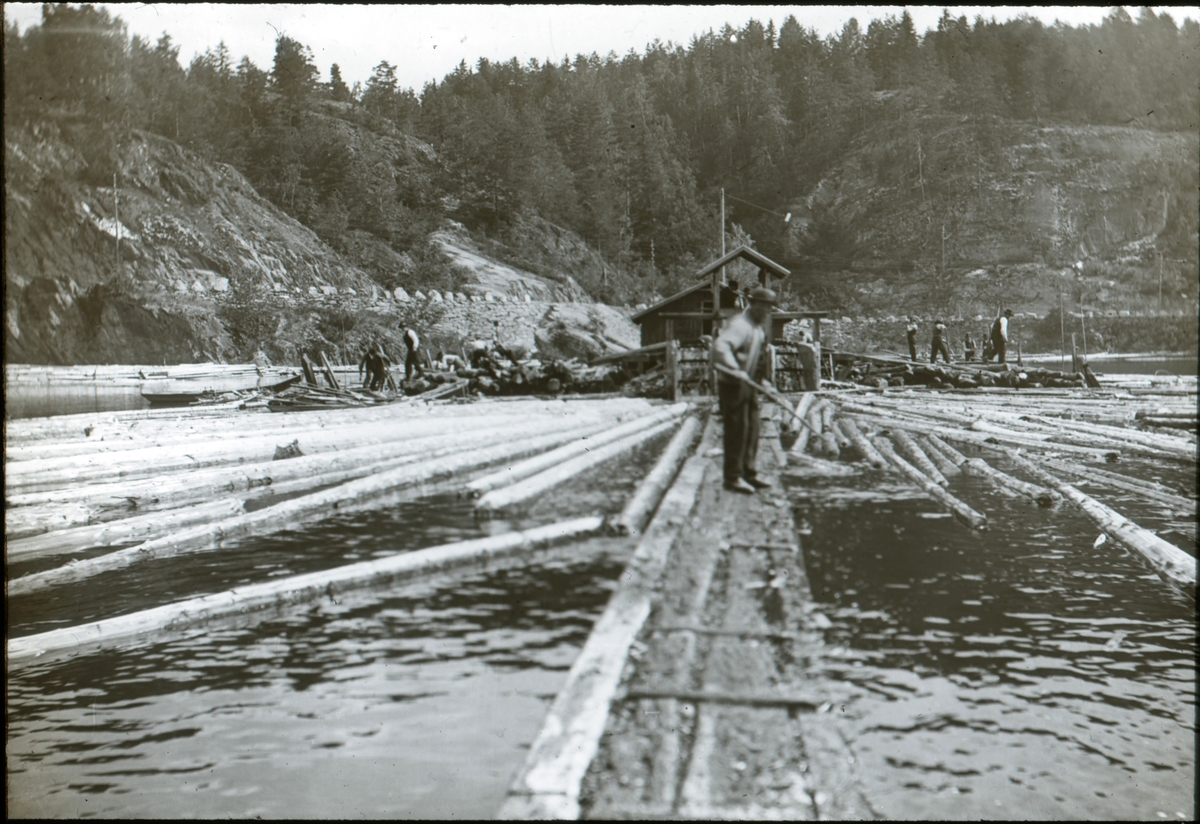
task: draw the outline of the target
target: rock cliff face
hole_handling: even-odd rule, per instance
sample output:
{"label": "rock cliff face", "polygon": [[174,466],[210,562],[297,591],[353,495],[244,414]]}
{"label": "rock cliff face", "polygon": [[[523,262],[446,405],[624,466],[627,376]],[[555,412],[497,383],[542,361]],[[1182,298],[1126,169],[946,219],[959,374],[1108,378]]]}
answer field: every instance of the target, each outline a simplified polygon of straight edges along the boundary
{"label": "rock cliff face", "polygon": [[206,343],[222,336],[206,299],[228,291],[315,292],[327,288],[370,290],[371,282],[361,270],[346,263],[310,231],[258,195],[242,175],[228,165],[211,166],[167,139],[139,132],[120,152],[120,187],[88,185],[80,181],[83,160],[55,135],[52,125],[24,132],[6,131],[5,335],[7,360],[63,363],[137,359],[153,363],[161,358],[191,360],[214,352]]}
{"label": "rock cliff face", "polygon": [[[806,287],[816,292],[823,287],[846,298],[840,309],[869,314],[932,310],[994,312],[998,302],[1037,312],[1057,308],[1059,285],[1077,298],[1081,285],[1097,309],[1156,308],[1159,264],[1156,251],[1164,252],[1166,279],[1194,299],[1200,209],[1197,202],[1199,135],[1127,127],[1045,126],[996,118],[906,117],[900,111],[895,122],[875,130],[848,147],[842,161],[793,208],[790,241],[792,254],[809,261]],[[1168,298],[1182,291],[1168,288]]]}
{"label": "rock cliff face", "polygon": [[[49,122],[27,129],[6,128],[5,358],[10,363],[169,363],[211,360],[250,360],[259,348],[291,360],[308,347],[328,347],[330,354],[359,345],[349,330],[356,313],[383,314],[363,326],[362,334],[389,339],[399,322],[435,321],[442,313],[392,300],[392,284],[403,283],[414,262],[367,232],[352,229],[339,235],[342,255],[258,193],[238,171],[225,164],[212,165],[167,139],[141,132],[119,152],[119,187],[90,184],[86,162]],[[465,234],[452,228],[434,237],[460,266],[466,294],[506,296],[511,302],[482,302],[450,312],[433,333],[443,340],[491,335],[497,319],[530,345],[552,301],[591,301],[577,283],[565,273],[555,282],[489,259]],[[391,158],[421,153],[401,139],[370,136],[370,143],[353,143],[359,154]],[[604,332],[588,333],[589,317],[583,317],[585,349],[603,348]],[[324,129],[346,126],[334,118],[321,118]],[[521,309],[510,300],[539,302]],[[617,313],[609,321],[629,324]],[[518,322],[507,315],[524,312]]]}

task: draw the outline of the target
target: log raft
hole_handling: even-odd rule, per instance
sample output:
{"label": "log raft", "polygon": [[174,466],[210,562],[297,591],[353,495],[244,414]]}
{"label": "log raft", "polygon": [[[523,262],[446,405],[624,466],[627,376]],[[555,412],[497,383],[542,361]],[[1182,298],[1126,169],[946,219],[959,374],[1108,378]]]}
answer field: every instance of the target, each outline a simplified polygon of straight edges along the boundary
{"label": "log raft", "polygon": [[[967,405],[950,393],[919,392],[909,389],[866,396],[859,390],[822,392],[823,400],[836,406],[837,415],[821,422],[828,428],[844,434],[861,458],[900,472],[964,522],[980,528],[986,517],[944,490],[961,473],[986,478],[1000,495],[1033,501],[1040,507],[1056,508],[1065,498],[1121,545],[1136,552],[1168,582],[1193,595],[1195,588],[1195,557],[1046,470],[1052,469],[1099,489],[1131,493],[1176,517],[1196,518],[1196,501],[1159,484],[1115,471],[1124,463],[1144,461],[1196,464],[1197,443],[1188,436],[1141,431],[1136,424],[1151,414],[1173,414],[1159,409],[1146,410],[1143,396],[1126,393],[1099,398],[1092,393],[1063,400],[1021,397],[1020,404],[1010,397],[999,401],[974,397]],[[992,455],[1007,461],[1026,478],[1007,472],[980,456],[968,457],[950,444]],[[793,449],[793,455],[813,461],[825,451],[811,440]],[[1090,409],[1107,423],[1076,420],[1080,409]],[[1173,525],[1171,531],[1194,536],[1187,526]],[[1180,410],[1180,419],[1187,419],[1193,412]],[[1024,458],[1036,456],[1036,465]],[[1103,470],[1098,464],[1116,465]]]}
{"label": "log raft", "polygon": [[[710,422],[693,456],[685,462],[659,510],[643,534],[634,557],[556,699],[500,811],[499,818],[691,818],[804,819],[817,817],[811,798],[820,798],[825,818],[875,818],[854,771],[856,762],[832,714],[817,711],[846,694],[845,686],[785,669],[768,645],[747,645],[746,637],[786,636],[798,656],[823,644],[820,628],[829,622],[814,609],[788,501],[779,487],[751,497],[723,490],[721,460],[714,452],[720,429]],[[736,753],[754,773],[779,767],[797,778],[796,792],[748,800],[723,777],[738,741],[749,731],[772,738],[760,753]],[[787,452],[761,449],[758,475],[777,484]]]}

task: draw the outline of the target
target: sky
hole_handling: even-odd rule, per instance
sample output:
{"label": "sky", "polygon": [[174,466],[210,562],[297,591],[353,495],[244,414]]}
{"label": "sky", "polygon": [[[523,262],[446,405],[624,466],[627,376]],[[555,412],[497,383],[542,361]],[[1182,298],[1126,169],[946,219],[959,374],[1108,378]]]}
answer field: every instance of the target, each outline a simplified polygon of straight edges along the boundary
{"label": "sky", "polygon": [[[271,69],[277,32],[311,47],[323,81],[328,79],[330,63],[338,63],[346,83],[365,82],[380,60],[396,65],[399,84],[419,92],[428,81],[440,80],[463,60],[473,68],[480,57],[503,63],[515,56],[524,64],[531,58],[560,62],[565,55],[640,52],[656,38],[686,46],[693,36],[728,23],[737,29],[751,18],[780,25],[788,14],[794,14],[801,25],[824,35],[839,32],[846,21],[854,16],[865,31],[870,20],[903,13],[903,6],[587,5],[476,5],[176,4],[100,3],[127,23],[130,32],[155,42],[165,30],[180,49],[180,63],[186,67],[193,57],[224,40],[235,61],[246,55],[262,69]],[[1099,24],[1112,6],[1016,7],[948,6],[952,16],[1005,20],[1025,13],[1051,24],[1057,19],[1072,25]],[[41,3],[4,3],[4,18],[16,21],[22,32],[41,21]],[[935,27],[943,6],[908,6],[919,34]],[[1164,7],[1179,24],[1186,16],[1200,17],[1200,7]],[[1136,17],[1137,7],[1127,8]]]}

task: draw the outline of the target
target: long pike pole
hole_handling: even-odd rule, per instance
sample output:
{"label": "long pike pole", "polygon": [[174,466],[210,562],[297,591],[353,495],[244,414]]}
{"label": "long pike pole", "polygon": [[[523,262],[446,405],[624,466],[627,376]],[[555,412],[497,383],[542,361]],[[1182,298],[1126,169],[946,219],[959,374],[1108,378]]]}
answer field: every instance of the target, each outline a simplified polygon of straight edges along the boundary
{"label": "long pike pole", "polygon": [[794,420],[814,434],[818,434],[804,419],[799,416],[794,406],[777,391],[758,382],[743,376],[721,364],[715,364],[715,369],[731,377],[736,378],[765,396],[779,405],[789,413]]}

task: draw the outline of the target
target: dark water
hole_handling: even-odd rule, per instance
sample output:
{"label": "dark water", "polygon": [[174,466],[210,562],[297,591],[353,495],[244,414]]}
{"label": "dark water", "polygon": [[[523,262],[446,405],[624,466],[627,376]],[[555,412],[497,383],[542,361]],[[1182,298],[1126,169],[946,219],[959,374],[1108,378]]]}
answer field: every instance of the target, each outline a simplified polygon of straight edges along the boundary
{"label": "dark water", "polygon": [[[9,672],[7,696],[9,815],[62,817],[489,817],[496,812],[568,670],[606,604],[631,547],[629,540],[596,538],[562,548],[531,566],[454,572],[403,587],[367,589],[249,619],[231,619],[160,640],[124,642],[119,650],[21,665]],[[587,478],[566,484],[501,520],[475,521],[470,502],[446,494],[336,517],[311,526],[129,569],[9,603],[9,637],[126,613],[209,592],[593,513],[616,513],[670,436],[663,436]]]}
{"label": "dark water", "polygon": [[397,591],[361,591],[334,604],[325,600],[248,628],[209,629],[186,637],[48,665],[21,666],[8,680],[8,811],[11,816],[90,817],[488,817],[497,810],[575,656],[608,599],[622,559],[592,552],[581,561],[564,560],[489,574],[476,573]]}
{"label": "dark water", "polygon": [[[855,752],[868,798],[883,817],[903,819],[1194,819],[1195,743],[1195,603],[1166,584],[1140,560],[1109,541],[1095,548],[1098,530],[1076,510],[1048,511],[995,493],[986,482],[970,478],[952,479],[951,492],[989,516],[989,530],[977,534],[946,515],[932,500],[914,495],[866,497],[863,492],[877,482],[867,477],[839,484],[856,490],[857,497],[846,496],[828,482],[799,482],[793,489],[802,542],[815,597],[832,620],[827,674],[846,688],[845,704],[836,708]],[[1132,475],[1153,477],[1195,495],[1195,477],[1180,467],[1127,466]],[[1170,517],[1133,499],[1104,494],[1105,501],[1148,528]],[[1173,536],[1176,544],[1195,550],[1181,535]],[[988,458],[997,468],[1009,470],[1004,461]]]}
{"label": "dark water", "polygon": [[10,384],[5,391],[5,418],[16,419],[71,414],[150,409],[150,405],[137,386],[77,385],[56,386],[21,384]]}
{"label": "dark water", "polygon": [[[1117,357],[1109,358],[1095,357],[1089,358],[1088,362],[1093,372],[1098,375],[1115,375],[1122,374],[1153,375],[1159,372],[1182,377],[1198,375],[1198,358],[1194,356],[1155,358],[1133,357]],[[1030,364],[1052,369],[1063,368],[1069,370],[1071,366],[1071,360],[1069,354],[1065,359],[1055,356],[1039,356],[1024,358]]]}

